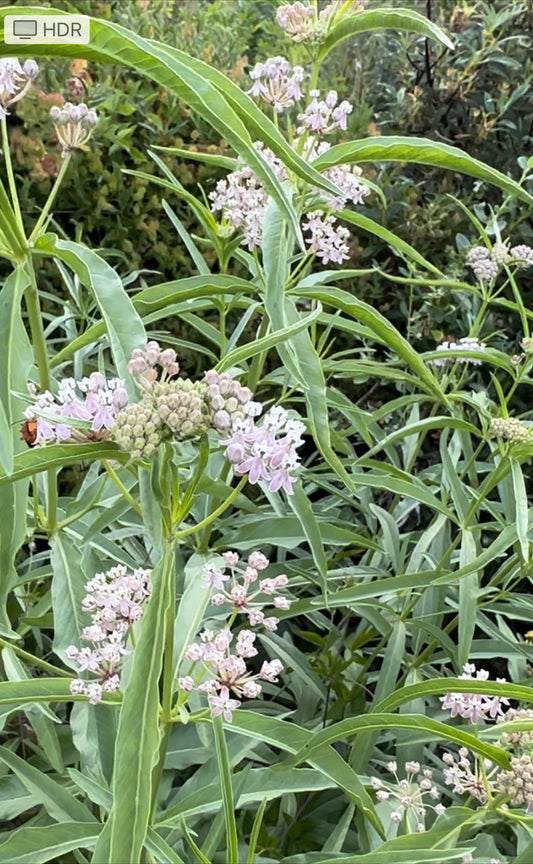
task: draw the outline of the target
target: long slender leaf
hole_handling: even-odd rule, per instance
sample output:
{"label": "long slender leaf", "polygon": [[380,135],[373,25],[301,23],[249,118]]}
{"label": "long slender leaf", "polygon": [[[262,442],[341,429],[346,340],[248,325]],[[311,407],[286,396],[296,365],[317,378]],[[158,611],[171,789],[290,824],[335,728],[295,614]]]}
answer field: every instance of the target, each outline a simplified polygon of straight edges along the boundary
{"label": "long slender leaf", "polygon": [[113,783],[113,804],[108,821],[98,841],[93,858],[94,864],[106,864],[110,861],[140,864],[142,849],[146,840],[151,806],[151,773],[159,750],[160,732],[158,724],[159,704],[158,685],[162,662],[166,615],[170,598],[170,580],[174,578],[172,549],[168,549],[152,575],[152,595],[142,622],[141,632],[135,649],[132,670],[124,692],[116,743]]}
{"label": "long slender leaf", "polygon": [[0,746],[0,760],[17,775],[24,785],[33,796],[36,802],[42,804],[51,817],[59,822],[81,822],[96,823],[96,819],[87,807],[79,801],[66,789],[46,774],[15,754],[5,747]]}
{"label": "long slender leaf", "polygon": [[416,137],[408,138],[397,136],[379,136],[337,145],[333,147],[314,161],[313,166],[321,172],[339,164],[367,162],[412,162],[462,173],[484,181],[500,188],[510,195],[533,207],[533,197],[516,182],[497,170],[475,159],[460,149],[444,143]]}
{"label": "long slender leaf", "polygon": [[0,292],[0,344],[2,348],[2,374],[0,378],[0,402],[2,406],[3,427],[0,431],[2,438],[2,474],[10,485],[0,490],[0,509],[2,513],[2,522],[0,528],[0,630],[6,635],[11,635],[11,625],[6,609],[9,593],[16,578],[14,559],[26,535],[26,508],[29,482],[17,476],[15,468],[17,459],[13,459],[13,453],[17,454],[27,446],[20,440],[20,426],[24,404],[23,400],[13,394],[26,392],[33,354],[22,318],[21,309],[22,295],[30,283],[25,270],[18,269],[6,280]]}
{"label": "long slender leaf", "polygon": [[486,693],[492,695],[528,702],[533,702],[533,687],[527,687],[510,683],[500,683],[488,680],[484,681],[455,678],[438,678],[403,687],[388,696],[374,706],[372,710],[378,713],[389,713],[393,708],[417,698],[422,698],[433,695],[443,695],[447,693],[458,692]]}
{"label": "long slender leaf", "polygon": [[90,288],[104,320],[109,339],[117,373],[125,381],[125,385],[131,389],[130,396],[136,396],[126,367],[134,348],[142,348],[146,342],[146,336],[143,324],[122,284],[118,274],[95,252],[80,244],[69,241],[59,240],[55,235],[47,234],[41,237],[36,244],[36,250],[57,257],[71,268],[83,284]]}
{"label": "long slender leaf", "polygon": [[100,826],[95,826],[86,822],[66,822],[42,827],[24,826],[10,834],[7,840],[0,844],[0,860],[14,864],[42,864],[72,851],[93,848],[96,838],[101,830]]}
{"label": "long slender leaf", "polygon": [[307,744],[299,750],[294,759],[295,765],[308,760],[324,745],[329,745],[341,739],[373,730],[400,729],[410,729],[418,731],[420,734],[452,741],[473,751],[504,767],[508,767],[509,759],[508,755],[502,748],[487,744],[473,735],[422,715],[396,715],[381,713],[371,714],[340,721],[314,734]]}
{"label": "long slender leaf", "polygon": [[401,9],[374,9],[364,10],[345,17],[331,29],[320,48],[319,59],[323,60],[332,49],[346,39],[360,33],[383,28],[412,32],[439,42],[450,50],[454,50],[454,44],[441,29],[427,18],[413,10]]}
{"label": "long slender leaf", "polygon": [[22,453],[15,457],[13,473],[9,476],[0,472],[0,486],[5,486],[21,479],[35,475],[49,468],[58,468],[83,462],[112,459],[124,462],[128,461],[129,456],[118,448],[113,442],[96,442],[84,444],[54,444],[27,449]]}

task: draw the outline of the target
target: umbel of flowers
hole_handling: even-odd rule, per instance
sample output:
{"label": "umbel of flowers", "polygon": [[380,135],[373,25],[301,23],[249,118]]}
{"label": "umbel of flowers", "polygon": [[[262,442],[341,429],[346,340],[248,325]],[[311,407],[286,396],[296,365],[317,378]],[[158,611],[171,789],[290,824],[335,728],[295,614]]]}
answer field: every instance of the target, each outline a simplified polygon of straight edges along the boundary
{"label": "umbel of flowers", "polygon": [[241,705],[242,698],[256,698],[261,694],[263,680],[274,684],[283,667],[278,659],[262,662],[259,672],[254,673],[248,666],[247,661],[259,654],[255,646],[256,635],[251,629],[240,629],[234,644],[234,635],[231,630],[231,625],[239,613],[247,615],[250,627],[263,626],[271,631],[277,628],[277,618],[264,615],[263,606],[271,597],[274,609],[287,610],[290,606],[290,600],[276,592],[285,587],[288,581],[287,577],[281,574],[276,577],[260,579],[257,587],[252,587],[259,577],[259,573],[268,567],[269,561],[260,551],[254,551],[249,555],[246,564],[240,562],[237,553],[229,551],[222,554],[222,564],[211,562],[204,567],[203,587],[209,587],[217,591],[212,597],[212,604],[216,607],[228,605],[233,609],[228,625],[217,632],[206,628],[200,635],[200,641],[193,643],[186,648],[185,657],[192,663],[188,674],[178,679],[178,688],[185,693],[194,689],[207,694],[212,717],[222,715],[227,722],[231,721],[233,711]]}
{"label": "umbel of flowers", "polygon": [[260,425],[255,421],[262,411],[262,405],[252,400],[252,392],[227,374],[209,370],[201,382],[176,377],[179,369],[173,349],[162,351],[157,342],[151,341],[144,350],[135,350],[127,369],[136,379],[143,394],[141,402],[131,403],[118,413],[112,433],[120,447],[130,453],[133,459],[149,458],[163,440],[181,441],[196,437],[210,428],[215,429],[236,474],[247,474],[250,482],[269,481],[271,492],[283,488],[290,495],[299,459],[296,449],[303,443],[301,436],[305,426],[299,421],[290,419],[285,410],[276,406],[268,412]]}
{"label": "umbel of flowers", "polygon": [[83,647],[70,646],[65,650],[66,657],[75,664],[80,672],[88,672],[96,675],[97,679],[85,680],[75,678],[69,688],[74,695],[86,694],[93,705],[101,700],[103,693],[117,690],[120,686],[120,669],[122,657],[130,652],[125,647],[130,626],[142,618],[144,611],[143,605],[150,597],[150,573],[142,568],[136,570],[130,575],[124,565],[118,565],[105,572],[96,574],[86,585],[87,594],[82,602],[82,609],[91,613],[92,621],[81,633],[81,641],[89,644]]}
{"label": "umbel of flowers", "polygon": [[[30,393],[36,397],[36,401],[23,412],[27,420],[36,420],[36,444],[88,439],[87,433],[99,433],[99,437],[109,437],[109,432],[119,412],[129,401],[122,379],[114,378],[107,380],[103,374],[96,372],[78,381],[72,378],[66,378],[59,382],[57,395],[55,397],[49,390],[37,396],[34,385],[29,385]],[[77,421],[84,421],[87,428],[85,433],[75,425]],[[75,421],[74,425],[68,421]]]}
{"label": "umbel of flowers", "polygon": [[[306,190],[302,209],[307,212],[307,221],[301,226],[309,236],[305,239],[311,250],[324,264],[330,262],[340,263],[349,257],[347,243],[349,232],[338,224],[332,214],[343,209],[350,203],[357,205],[363,204],[369,190],[360,179],[361,171],[358,166],[339,165],[325,171],[322,175],[336,185],[339,194],[332,194],[316,187]],[[265,214],[270,199],[262,182],[250,167],[238,159],[238,168],[219,181],[214,192],[210,193],[211,209],[222,216],[221,229],[223,233],[238,231],[243,235],[242,243],[252,250],[261,245]],[[297,115],[296,137],[291,142],[293,149],[305,160],[311,162],[329,150],[331,145],[322,138],[338,129],[345,131],[352,106],[347,100],[339,102],[337,91],[331,90],[321,98],[320,90],[312,89],[309,93],[310,100]],[[253,84],[247,93],[271,106],[277,116],[304,100],[303,83],[306,76],[302,67],[290,65],[284,57],[274,57],[255,65],[249,73]],[[298,182],[286,169],[278,157],[260,143],[254,143],[257,152],[268,164],[280,182],[292,179],[297,188]],[[303,23],[311,17],[301,3],[292,7],[280,7],[281,18],[295,14]]]}
{"label": "umbel of flowers", "polygon": [[[442,757],[444,763],[443,778],[446,785],[453,787],[454,794],[468,794],[482,804],[486,803],[492,791],[508,795],[512,807],[525,807],[528,814],[533,814],[533,736],[529,730],[513,730],[512,726],[502,731],[499,745],[512,751],[511,766],[509,770],[498,770],[488,759],[481,764],[478,756],[472,756],[466,748],[460,748],[458,756],[446,751]],[[505,697],[466,693],[449,693],[440,698],[444,710],[450,711],[450,716],[468,719],[473,724],[495,720],[497,724],[511,724],[516,721],[532,721],[533,710],[508,708],[504,713],[503,708],[510,704]],[[489,673],[485,670],[477,670],[474,664],[467,663],[460,678],[464,680],[489,681]],[[505,683],[506,679],[496,678],[497,683]]]}
{"label": "umbel of flowers", "polygon": [[280,6],[276,13],[276,21],[290,39],[295,42],[310,42],[323,39],[331,25],[337,22],[337,13],[348,14],[363,10],[366,5],[366,0],[353,0],[347,3],[343,0],[333,0],[319,12],[315,6],[309,5],[298,1],[294,3]]}
{"label": "umbel of flowers", "polygon": [[87,105],[83,103],[77,105],[67,102],[60,108],[56,106],[51,108],[49,113],[55,128],[56,134],[64,156],[69,152],[76,149],[87,149],[86,145],[97,122],[96,111],[88,109]]}
{"label": "umbel of flowers", "polygon": [[0,58],[0,116],[9,113],[7,109],[25,96],[39,72],[39,68],[36,62],[32,60],[26,60],[22,66],[18,59],[13,57]]}
{"label": "umbel of flowers", "polygon": [[491,420],[490,429],[490,434],[508,441],[512,443],[533,443],[532,427],[525,425],[516,418],[495,418]]}
{"label": "umbel of flowers", "polygon": [[533,248],[523,244],[509,248],[507,243],[497,242],[491,249],[481,246],[473,246],[466,255],[466,263],[472,269],[477,280],[482,284],[490,282],[497,277],[503,265],[513,265],[521,269],[525,269],[533,265]]}
{"label": "umbel of flowers", "polygon": [[196,438],[211,429],[215,430],[235,473],[248,476],[249,483],[267,481],[271,492],[283,489],[290,495],[300,461],[297,451],[303,442],[304,423],[291,417],[282,407],[275,406],[259,421],[264,406],[252,399],[252,392],[226,373],[209,370],[201,381],[178,377],[179,367],[174,349],[162,350],[157,342],[151,340],[144,349],[135,349],[127,369],[137,382],[141,396],[138,402],[129,402],[123,381],[115,378],[108,381],[98,372],[78,382],[71,378],[59,382],[57,397],[47,390],[24,412],[26,417],[37,422],[36,444],[111,437],[134,461],[150,459],[164,441],[180,442]]}

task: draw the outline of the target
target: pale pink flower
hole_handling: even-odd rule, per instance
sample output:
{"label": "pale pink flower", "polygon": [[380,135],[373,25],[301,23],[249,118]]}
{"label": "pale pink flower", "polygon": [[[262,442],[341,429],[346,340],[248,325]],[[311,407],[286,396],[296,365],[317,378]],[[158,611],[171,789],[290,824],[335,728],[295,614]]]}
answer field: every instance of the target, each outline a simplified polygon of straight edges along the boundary
{"label": "pale pink flower", "polygon": [[291,107],[303,97],[300,86],[304,78],[304,71],[302,67],[298,66],[291,67],[287,60],[281,56],[267,59],[264,63],[257,63],[249,73],[253,83],[251,88],[246,92],[253,97],[259,97],[272,106],[276,112],[280,113]]}
{"label": "pale pink flower", "polygon": [[232,721],[232,712],[240,706],[241,702],[238,700],[230,698],[228,687],[222,687],[220,691],[219,695],[212,695],[208,696],[211,707],[211,713],[214,718],[222,714],[227,723]]}
{"label": "pale pink flower", "polygon": [[[509,701],[504,697],[497,697],[480,694],[460,693],[449,693],[439,698],[443,709],[449,711],[451,717],[460,716],[469,720],[475,724],[480,720],[493,719],[503,715],[502,705],[509,705]],[[474,664],[466,663],[464,667],[464,672],[457,677],[464,680],[474,680],[474,672],[476,681],[488,681],[489,673],[485,670],[477,670]],[[504,683],[506,679],[495,679],[500,683]]]}
{"label": "pale pink flower", "polygon": [[103,692],[113,692],[120,687],[119,669],[123,656],[129,653],[125,646],[128,630],[131,624],[143,615],[143,607],[132,598],[137,597],[146,600],[150,593],[150,574],[140,567],[131,576],[124,565],[118,565],[103,573],[97,573],[86,585],[87,593],[82,602],[82,610],[91,612],[92,623],[83,629],[80,637],[83,641],[91,643],[91,647],[68,646],[64,656],[75,665],[79,671],[88,671],[98,675],[98,681],[82,681],[76,678],[71,684],[71,692],[78,695],[82,693],[87,695],[91,704],[95,704],[101,700]]}

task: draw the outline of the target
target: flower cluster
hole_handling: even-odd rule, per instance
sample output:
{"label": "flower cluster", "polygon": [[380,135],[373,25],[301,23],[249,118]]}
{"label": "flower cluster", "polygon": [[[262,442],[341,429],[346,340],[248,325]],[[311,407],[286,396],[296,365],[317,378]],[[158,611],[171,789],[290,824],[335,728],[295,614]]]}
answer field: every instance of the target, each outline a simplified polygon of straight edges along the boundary
{"label": "flower cluster", "polygon": [[333,216],[328,216],[318,211],[314,211],[308,214],[308,221],[302,225],[303,230],[311,232],[311,239],[307,241],[313,251],[325,264],[331,261],[340,263],[349,257],[347,241],[350,235],[348,230],[342,226],[338,226]]}
{"label": "flower cluster", "polygon": [[532,428],[523,424],[522,422],[515,418],[495,418],[491,420],[490,429],[490,433],[496,437],[500,437],[513,443],[529,443],[533,442],[532,432]]}
{"label": "flower cluster", "polygon": [[[475,338],[467,337],[462,337],[458,342],[450,341],[445,341],[438,345],[436,350],[440,352],[444,352],[460,350],[467,351],[484,351],[486,346]],[[449,363],[457,362],[462,363],[468,363],[474,365],[482,365],[482,361],[474,358],[462,357],[451,357],[443,356],[430,361],[436,366],[443,366]]]}
{"label": "flower cluster", "polygon": [[351,4],[337,0],[332,1],[316,16],[315,8],[299,2],[281,6],[276,13],[276,21],[289,38],[296,42],[301,42],[323,38],[328,27],[334,22],[337,11],[346,14],[363,10],[365,6],[366,0],[352,0]]}
{"label": "flower cluster", "polygon": [[194,689],[207,693],[213,718],[222,715],[227,722],[231,722],[233,710],[240,706],[242,700],[230,697],[232,693],[238,697],[255,698],[262,692],[261,680],[276,683],[283,666],[279,660],[264,661],[259,672],[253,675],[247,667],[246,660],[257,655],[257,650],[254,645],[256,636],[251,630],[241,630],[237,637],[234,654],[229,650],[234,637],[229,629],[225,628],[217,633],[207,629],[200,634],[200,642],[189,645],[185,653],[186,658],[195,665],[201,661],[202,669],[195,679],[191,674],[178,678],[178,688],[187,692]]}
{"label": "flower cluster", "polygon": [[393,761],[386,764],[387,770],[395,776],[395,783],[384,781],[377,777],[371,777],[371,784],[376,793],[377,802],[393,799],[397,803],[397,807],[390,816],[392,822],[399,823],[406,819],[410,831],[421,832],[425,830],[424,819],[428,805],[438,816],[445,811],[445,807],[440,803],[435,805],[427,803],[423,798],[429,798],[435,801],[441,797],[432,779],[432,771],[428,769],[421,770],[419,762],[410,761],[405,763],[404,770],[406,777],[400,780],[397,774],[397,763]]}
{"label": "flower cluster", "polygon": [[533,757],[527,753],[511,760],[511,769],[508,771],[501,771],[497,774],[495,785],[497,791],[507,794],[511,797],[511,804],[517,807],[522,805],[526,805],[526,813],[533,816]]}
{"label": "flower cluster", "polygon": [[282,488],[291,495],[294,474],[300,462],[296,449],[303,443],[301,437],[304,427],[301,422],[290,418],[285,410],[276,406],[266,414],[259,427],[254,420],[263,412],[261,403],[253,401],[251,390],[241,385],[228,374],[209,370],[201,382],[175,378],[179,370],[175,352],[171,349],[162,350],[157,342],[151,340],[144,349],[135,349],[127,369],[135,377],[143,395],[141,401],[129,404],[117,414],[111,433],[121,449],[130,453],[132,460],[151,457],[163,440],[180,441],[197,436],[213,427],[221,437],[221,444],[236,474],[248,474],[250,483],[268,480],[271,492]]}
{"label": "flower cluster", "polygon": [[466,262],[472,269],[479,283],[488,283],[497,276],[500,269],[504,264],[514,264],[523,269],[533,265],[533,248],[523,244],[510,248],[504,243],[499,242],[494,245],[491,250],[481,246],[472,247],[466,257]]}
{"label": "flower cluster", "polygon": [[311,101],[303,113],[297,116],[301,124],[296,131],[300,136],[307,130],[318,136],[326,135],[338,128],[343,130],[347,130],[347,116],[353,111],[353,106],[345,100],[338,104],[338,96],[336,90],[330,90],[322,101],[319,90],[311,90],[309,94]]}
{"label": "flower cluster", "polygon": [[[309,218],[303,228],[312,234],[306,241],[314,253],[326,263],[330,261],[340,263],[348,257],[346,242],[349,236],[347,229],[337,227],[334,218],[323,210],[340,211],[350,202],[360,206],[370,191],[361,180],[361,169],[357,166],[340,165],[325,170],[322,175],[336,185],[337,194],[313,187],[308,194]],[[261,245],[265,214],[270,199],[263,184],[251,168],[241,162],[225,179],[218,182],[215,191],[210,193],[211,210],[222,214],[220,233],[228,236],[235,231],[242,231],[244,244],[251,250]],[[330,143],[319,141],[320,137],[337,129],[346,130],[348,116],[352,110],[351,104],[345,100],[339,103],[337,92],[331,89],[322,100],[318,90],[311,90],[311,103],[298,116],[299,126],[292,146],[300,156],[311,163],[330,149]],[[301,67],[291,67],[284,58],[276,57],[256,65],[250,74],[254,83],[248,94],[255,96],[261,96],[279,111],[289,108],[303,96],[299,86],[304,77]],[[290,179],[283,164],[267,147],[255,142],[254,147],[281,182]],[[302,4],[294,4],[295,8],[286,5],[277,11],[282,17],[293,14],[310,18]]]}
{"label": "flower cluster", "polygon": [[[493,719],[503,714],[502,705],[509,705],[508,700],[504,697],[465,693],[449,693],[440,698],[443,709],[449,711],[452,718],[458,716],[469,719],[474,724],[480,720]],[[481,669],[477,671],[474,664],[465,663],[463,674],[457,676],[462,680],[488,681],[490,672]],[[505,683],[505,679],[497,678],[497,683]]]}
{"label": "flower cluster", "polygon": [[252,87],[246,92],[253,97],[260,97],[268,104],[272,105],[276,112],[280,113],[289,108],[302,98],[302,92],[300,86],[304,78],[304,71],[302,67],[298,66],[291,67],[288,61],[282,57],[268,58],[264,63],[257,63],[249,73],[253,83]]}
{"label": "flower cluster", "polygon": [[[501,746],[506,747],[511,747],[517,750],[521,750],[529,748],[533,746],[533,731],[519,730],[509,730],[502,732],[500,739]],[[533,721],[533,711],[528,709],[516,709],[510,708],[504,715],[497,718],[497,724],[505,723],[515,721]]]}
{"label": "flower cluster", "polygon": [[75,105],[67,101],[61,108],[54,106],[50,109],[50,114],[63,155],[76,149],[87,149],[86,145],[97,122],[97,116],[95,110],[89,110],[86,104],[82,103]]}
{"label": "flower cluster", "polygon": [[90,643],[90,647],[69,646],[65,652],[67,658],[77,665],[79,671],[87,671],[99,675],[97,680],[85,681],[78,678],[71,681],[70,690],[74,695],[85,694],[93,705],[101,700],[103,693],[117,690],[120,686],[119,672],[122,656],[128,653],[125,646],[129,628],[135,622],[140,620],[143,614],[143,605],[150,596],[150,573],[140,568],[129,575],[125,566],[119,565],[104,573],[98,573],[86,585],[87,594],[82,602],[82,609],[92,613],[92,623],[84,629],[80,637],[82,641]]}
{"label": "flower cluster", "polygon": [[276,13],[276,20],[278,24],[293,41],[300,42],[310,39],[315,34],[315,9],[300,2],[295,3],[279,7]]}
{"label": "flower cluster", "polygon": [[[222,213],[221,231],[238,231],[243,233],[243,243],[250,251],[262,244],[264,219],[270,199],[261,181],[248,166],[243,165],[216,184],[216,190],[210,193],[212,211]],[[323,175],[337,186],[339,193],[335,195],[322,189],[312,188],[309,198],[316,204],[317,199],[330,210],[335,211],[343,209],[349,201],[357,205],[363,204],[370,190],[360,181],[361,169],[357,166],[340,165],[324,171]],[[312,233],[307,243],[324,264],[330,261],[342,262],[347,256],[346,241],[350,235],[346,229],[335,227],[335,220],[316,210],[308,214],[308,222],[302,227]],[[280,181],[287,180],[287,174],[280,160],[268,148],[255,144],[255,149],[270,166]],[[305,142],[302,156],[309,162],[331,149],[329,143],[321,142],[317,145],[313,137]],[[293,145],[298,148],[298,140]]]}
{"label": "flower cluster", "polygon": [[459,748],[459,758],[455,757],[449,752],[444,753],[442,759],[446,766],[443,770],[443,776],[445,784],[453,787],[453,792],[459,794],[468,794],[483,804],[487,802],[487,789],[492,789],[492,784],[483,776],[476,756],[473,768],[471,764],[467,748]]}
{"label": "flower cluster", "polygon": [[236,423],[244,420],[246,416],[254,416],[261,413],[262,407],[259,403],[252,402],[252,393],[249,388],[241,386],[238,381],[233,380],[227,373],[219,373],[214,370],[210,370],[205,374],[206,394],[208,403],[213,413],[213,425],[218,432],[225,433]]}
{"label": "flower cluster", "polygon": [[257,581],[259,572],[267,568],[270,562],[261,552],[255,551],[248,556],[247,563],[239,562],[239,555],[233,552],[222,553],[223,567],[213,563],[206,564],[203,571],[204,579],[202,588],[214,588],[218,592],[212,596],[211,602],[215,606],[231,605],[235,613],[242,613],[247,615],[251,626],[262,624],[267,630],[277,630],[277,617],[265,617],[263,610],[265,599],[261,600],[261,595],[271,599],[275,609],[286,610],[290,609],[290,601],[285,597],[276,593],[287,585],[288,579],[284,573],[272,578],[262,578],[255,590],[251,590],[252,584]]}
{"label": "flower cluster", "polygon": [[36,62],[32,60],[26,60],[22,66],[17,58],[11,57],[0,58],[0,115],[4,115],[8,113],[7,108],[21,99],[25,96],[39,72],[39,68]]}
{"label": "flower cluster", "polygon": [[[37,426],[35,443],[39,444],[54,441],[58,443],[67,440],[86,440],[91,437],[89,433],[100,433],[99,437],[110,437],[101,430],[110,430],[114,423],[118,414],[128,403],[128,397],[122,381],[116,377],[107,381],[101,373],[96,372],[78,382],[72,378],[66,378],[59,382],[57,397],[48,391],[38,395],[35,403],[24,411],[24,416],[29,419],[36,418]],[[87,432],[68,423],[68,419],[87,422]],[[33,386],[29,385],[34,394]]]}
{"label": "flower cluster", "polygon": [[212,425],[212,413],[205,399],[205,384],[175,377],[179,371],[179,365],[176,361],[176,352],[172,349],[162,350],[157,342],[149,341],[144,349],[135,349],[127,367],[130,374],[135,378],[143,396],[140,402],[130,404],[117,415],[113,435],[119,446],[130,454],[133,460],[151,457],[163,440],[183,440],[196,437]]}
{"label": "flower cluster", "polygon": [[288,494],[292,493],[295,472],[299,465],[300,459],[296,450],[303,444],[302,434],[305,427],[301,421],[290,419],[286,411],[278,406],[274,406],[265,416],[260,427],[256,424],[253,416],[247,416],[242,420],[238,420],[232,425],[230,436],[221,442],[225,447],[225,454],[237,474],[248,474],[249,483],[254,484],[261,480],[269,481],[269,489],[273,492],[283,488]]}

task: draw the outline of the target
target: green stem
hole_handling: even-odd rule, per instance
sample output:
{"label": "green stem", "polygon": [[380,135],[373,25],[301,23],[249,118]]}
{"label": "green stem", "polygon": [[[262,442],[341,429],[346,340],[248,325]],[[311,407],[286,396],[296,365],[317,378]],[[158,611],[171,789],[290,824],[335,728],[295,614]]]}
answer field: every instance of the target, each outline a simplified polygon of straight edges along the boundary
{"label": "green stem", "polygon": [[47,217],[63,179],[69,164],[72,154],[71,152],[67,152],[63,159],[60,170],[46,202],[37,222],[34,227],[29,239],[29,244],[33,245],[38,238],[42,227]]}
{"label": "green stem", "polygon": [[35,271],[31,254],[28,253],[26,261],[30,283],[25,292],[25,299],[33,346],[34,346],[35,359],[39,375],[39,385],[41,390],[47,390],[50,386],[50,372],[47,347],[42,320],[38,288]]}
{"label": "green stem", "polygon": [[[247,481],[247,477],[244,476],[221,505],[213,511],[210,515],[200,522],[181,531],[174,535],[176,540],[188,535],[209,527],[233,502],[236,498]],[[205,549],[207,542],[205,536],[202,545]]]}
{"label": "green stem", "polygon": [[[28,271],[30,284],[24,293],[36,363],[38,369],[40,390],[44,391],[50,389],[50,371],[48,354],[42,319],[37,281],[31,252],[27,251],[26,264]],[[47,472],[48,503],[47,518],[47,527],[50,532],[55,531],[57,526],[57,489],[55,469],[51,468]]]}
{"label": "green stem", "polygon": [[525,338],[529,338],[529,328],[526,311],[521,294],[513,275],[510,270],[506,267],[510,283],[515,300],[518,312],[522,325],[523,335]]}
{"label": "green stem", "polygon": [[124,485],[111,465],[106,459],[103,463],[105,469],[113,483],[125,498],[133,509],[140,514],[142,513],[142,509]]}
{"label": "green stem", "polygon": [[9,188],[12,202],[13,209],[17,223],[23,238],[25,235],[21,211],[17,192],[11,157],[7,127],[7,116],[3,112],[1,116],[2,140],[2,147],[3,149]]}
{"label": "green stem", "polygon": [[156,809],[159,788],[163,772],[170,733],[172,726],[172,704],[174,661],[174,630],[176,595],[175,590],[174,556],[175,544],[173,540],[167,540],[164,553],[162,580],[168,580],[168,589],[170,597],[166,616],[165,639],[161,685],[162,700],[161,704],[160,725],[162,734],[159,749],[158,761],[152,773],[151,784],[151,820],[153,819]]}

